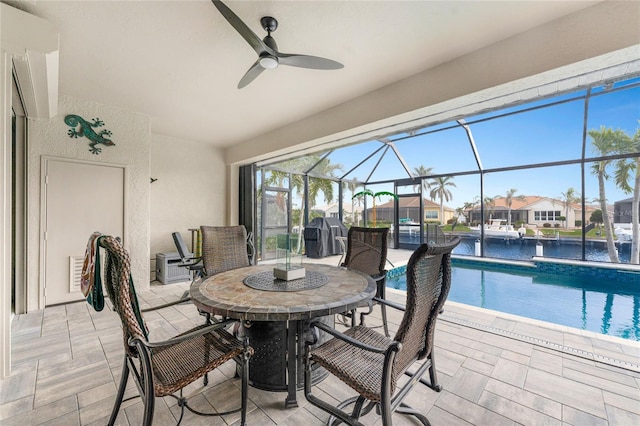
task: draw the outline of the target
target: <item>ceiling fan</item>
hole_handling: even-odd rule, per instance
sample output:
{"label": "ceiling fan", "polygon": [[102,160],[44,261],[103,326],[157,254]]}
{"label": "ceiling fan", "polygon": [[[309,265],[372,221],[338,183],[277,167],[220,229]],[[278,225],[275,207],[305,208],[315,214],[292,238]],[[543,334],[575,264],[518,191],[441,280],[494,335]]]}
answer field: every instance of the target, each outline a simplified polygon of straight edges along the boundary
{"label": "ceiling fan", "polygon": [[268,16],[262,17],[260,22],[265,31],[267,31],[267,36],[261,40],[235,13],[219,0],[212,0],[213,3],[223,16],[248,43],[255,50],[259,57],[257,61],[252,65],[239,82],[238,89],[245,87],[266,69],[274,69],[281,65],[285,65],[304,68],[326,70],[339,69],[344,67],[341,63],[325,58],[307,55],[282,53],[278,51],[277,45],[271,34],[277,29],[278,23],[275,18]]}

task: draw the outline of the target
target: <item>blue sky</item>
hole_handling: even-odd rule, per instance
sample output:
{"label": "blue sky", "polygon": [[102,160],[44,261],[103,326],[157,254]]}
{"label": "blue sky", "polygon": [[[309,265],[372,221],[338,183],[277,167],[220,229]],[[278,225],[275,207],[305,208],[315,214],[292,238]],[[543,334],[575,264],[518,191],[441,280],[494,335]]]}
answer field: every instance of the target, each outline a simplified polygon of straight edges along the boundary
{"label": "blue sky", "polygon": [[[467,119],[485,169],[576,159],[581,157],[584,110],[584,98],[573,101],[482,122],[473,121],[499,115],[503,110]],[[432,167],[434,174],[469,171],[477,168],[466,134],[461,127],[451,129],[399,141],[395,144],[411,170],[419,166]],[[571,186],[581,194],[580,165],[565,166],[488,174],[485,178],[485,196],[503,195],[511,188],[517,189],[516,195],[537,195],[558,198]],[[587,130],[598,129],[603,125],[615,129],[621,129],[632,137],[640,127],[640,86],[631,89],[608,92],[602,95],[591,97],[588,111]],[[371,141],[366,143],[339,149],[330,155],[331,163],[341,163],[345,173],[381,145],[378,141]],[[478,176],[456,176],[453,181],[457,187],[450,188],[454,199],[444,204],[453,208],[460,207],[467,201],[472,201],[479,191]],[[408,177],[390,149],[369,181],[376,181]],[[365,180],[380,157],[379,153],[347,177]],[[586,177],[586,194],[588,203],[598,196],[597,178],[588,171]],[[611,181],[606,187],[607,197],[609,204],[632,196],[617,189]],[[539,106],[560,99],[568,99],[584,93],[577,93],[539,102]],[[591,138],[587,136],[587,157],[594,155],[591,146]],[[393,185],[375,186],[374,191],[386,190],[393,191]],[[456,123],[445,123],[437,128],[447,127]],[[511,109],[521,110],[533,104]]]}

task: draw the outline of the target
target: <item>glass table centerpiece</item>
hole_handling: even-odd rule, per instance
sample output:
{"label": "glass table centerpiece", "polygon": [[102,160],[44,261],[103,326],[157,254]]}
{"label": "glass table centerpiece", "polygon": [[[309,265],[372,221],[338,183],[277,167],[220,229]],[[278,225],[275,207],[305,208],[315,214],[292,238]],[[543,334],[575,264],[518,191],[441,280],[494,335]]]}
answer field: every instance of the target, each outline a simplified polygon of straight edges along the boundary
{"label": "glass table centerpiece", "polygon": [[275,277],[278,279],[287,281],[304,278],[305,276],[305,269],[302,265],[302,234],[278,234],[276,248],[276,265],[273,272]]}

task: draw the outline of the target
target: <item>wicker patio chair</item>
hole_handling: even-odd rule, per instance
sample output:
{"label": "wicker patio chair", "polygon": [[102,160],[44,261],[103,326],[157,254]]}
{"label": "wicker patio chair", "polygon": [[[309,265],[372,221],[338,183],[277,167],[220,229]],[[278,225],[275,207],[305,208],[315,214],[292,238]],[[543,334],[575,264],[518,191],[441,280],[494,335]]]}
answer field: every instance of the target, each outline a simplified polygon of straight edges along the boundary
{"label": "wicker patio chair", "polygon": [[[396,412],[414,415],[423,425],[430,425],[426,416],[403,403],[404,398],[418,381],[437,391],[442,390],[437,381],[433,352],[435,327],[438,313],[447,298],[451,282],[450,253],[460,240],[455,236],[451,241],[443,244],[422,245],[412,254],[407,267],[407,294],[406,307],[383,300],[378,301],[394,308],[404,310],[404,315],[399,328],[393,340],[363,325],[359,325],[341,333],[320,323],[311,322],[312,336],[305,349],[305,394],[308,401],[314,405],[331,414],[328,424],[336,417],[347,424],[360,426],[359,418],[378,406],[383,426],[392,425],[392,414]],[[359,395],[334,406],[312,394],[311,387],[311,365],[322,367],[356,391]],[[316,342],[317,328],[336,337],[314,349],[310,347]],[[413,377],[398,389],[398,380],[405,374]],[[408,370],[417,360],[424,360],[412,374]],[[351,414],[343,410],[350,404],[355,404]],[[421,378],[428,369],[430,377],[428,382]]]}
{"label": "wicker patio chair", "polygon": [[242,225],[237,226],[224,226],[220,227],[210,226],[201,226],[202,238],[202,257],[206,276],[210,276],[225,271],[242,267],[248,266],[253,262],[247,247],[250,247],[253,253],[253,246],[252,239],[247,236],[246,228]]}
{"label": "wicker patio chair", "polygon": [[[375,228],[351,227],[348,232],[347,241],[347,250],[345,260],[342,266],[360,271],[369,275],[376,281],[377,287],[376,299],[385,299],[386,279],[387,246],[388,228]],[[386,309],[385,304],[380,304],[384,331],[385,336],[389,337]],[[352,324],[355,324],[355,315],[352,311]]]}
{"label": "wicker patio chair", "polygon": [[[167,340],[156,342],[149,342],[149,333],[141,313],[130,272],[130,259],[119,239],[109,236],[100,236],[98,242],[98,246],[104,248],[107,255],[105,267],[105,289],[122,323],[125,350],[123,368],[115,403],[108,424],[113,425],[117,417],[124,395],[130,373],[135,381],[144,405],[143,425],[152,425],[156,397],[170,396],[176,398],[181,409],[178,425],[182,420],[185,407],[198,415],[218,416],[241,412],[241,425],[246,423],[248,377],[248,361],[253,352],[247,340],[240,341],[222,328],[228,324],[222,323],[200,326]],[[189,406],[182,392],[184,387],[230,360],[235,360],[241,367],[241,405],[238,409],[222,413],[203,413],[195,410]],[[100,274],[99,259],[96,263],[96,274]],[[179,397],[173,394],[179,391]]]}

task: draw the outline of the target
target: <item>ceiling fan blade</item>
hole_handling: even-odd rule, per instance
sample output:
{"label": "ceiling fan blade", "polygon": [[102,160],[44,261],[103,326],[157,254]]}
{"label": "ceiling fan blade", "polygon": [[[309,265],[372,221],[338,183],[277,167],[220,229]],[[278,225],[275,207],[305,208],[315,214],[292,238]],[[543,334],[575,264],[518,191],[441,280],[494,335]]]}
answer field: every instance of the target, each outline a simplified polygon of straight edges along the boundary
{"label": "ceiling fan blade", "polygon": [[238,90],[246,86],[250,83],[264,71],[264,68],[260,65],[259,60],[252,65],[242,78],[238,84]]}
{"label": "ceiling fan blade", "polygon": [[276,53],[279,60],[279,64],[297,67],[325,70],[340,69],[344,67],[344,65],[338,62],[328,59],[320,57],[306,55],[294,54]]}
{"label": "ceiling fan blade", "polygon": [[214,5],[220,12],[223,16],[234,28],[251,46],[259,55],[265,52],[275,55],[275,52],[268,46],[227,6],[219,0],[211,0]]}

